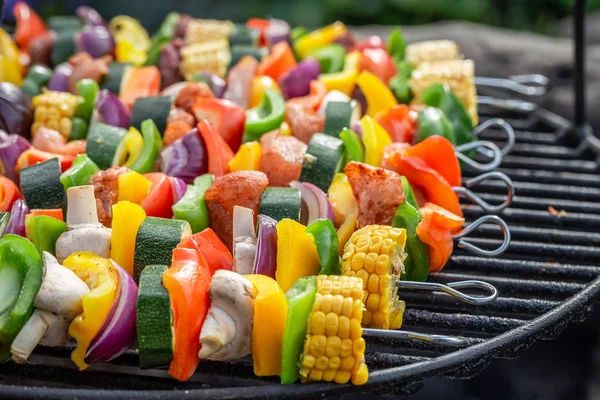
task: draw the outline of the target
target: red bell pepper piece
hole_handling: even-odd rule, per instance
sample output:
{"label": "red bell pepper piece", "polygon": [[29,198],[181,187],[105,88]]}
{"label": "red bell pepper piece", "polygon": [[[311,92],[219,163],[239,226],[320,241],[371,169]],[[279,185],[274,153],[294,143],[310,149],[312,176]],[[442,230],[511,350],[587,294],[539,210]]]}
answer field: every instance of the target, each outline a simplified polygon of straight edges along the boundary
{"label": "red bell pepper piece", "polygon": [[374,74],[381,80],[386,83],[397,74],[396,64],[388,53],[387,50],[379,48],[367,48],[362,51],[363,55],[363,65],[364,69]]}
{"label": "red bell pepper piece", "polygon": [[21,194],[18,188],[14,182],[8,178],[4,176],[0,176],[0,211],[5,212],[10,211],[14,202],[21,198]]}
{"label": "red bell pepper piece", "polygon": [[184,248],[194,249],[200,252],[206,261],[212,276],[217,270],[221,269],[232,270],[233,257],[228,249],[210,227],[206,229],[182,240],[177,247]]}
{"label": "red bell pepper piece", "polygon": [[245,110],[230,101],[224,99],[210,98],[205,97],[197,100],[192,107],[193,113],[198,121],[208,120],[214,128],[227,143],[233,152],[237,152],[241,144],[244,131],[246,116]]}
{"label": "red bell pepper piece", "polygon": [[208,155],[208,173],[218,176],[226,175],[229,171],[229,162],[234,156],[233,152],[222,136],[216,133],[210,122],[206,120],[202,120],[197,126],[200,134],[205,143]]}
{"label": "red bell pepper piece", "polygon": [[268,75],[276,81],[278,82],[281,76],[296,66],[296,60],[293,51],[287,42],[283,41],[275,44],[271,50],[271,53],[264,57],[258,69],[258,75]]}
{"label": "red bell pepper piece", "polygon": [[173,249],[172,265],[165,272],[163,276],[163,284],[169,293],[173,319],[173,359],[170,366],[169,374],[180,381],[185,381],[193,374],[200,360],[198,356],[201,346],[199,340],[200,331],[210,305],[209,290],[211,279],[211,274],[207,264],[199,252],[192,249],[182,248]]}
{"label": "red bell pepper piece", "polygon": [[46,26],[40,16],[30,7],[26,3],[19,1],[13,6],[13,11],[16,21],[16,29],[14,34],[15,40],[21,49],[27,50],[30,42],[34,39],[42,35],[48,31]]}
{"label": "red bell pepper piece", "polygon": [[25,216],[26,219],[30,217],[37,216],[48,216],[59,220],[64,221],[63,210],[61,209],[34,209],[29,211],[31,212]]}
{"label": "red bell pepper piece", "polygon": [[353,50],[357,50],[361,51],[367,49],[379,49],[386,50],[387,48],[386,44],[381,37],[376,35],[372,35],[362,40],[355,44]]}
{"label": "red bell pepper piece", "polygon": [[25,167],[39,163],[54,158],[58,158],[61,168],[62,173],[69,168],[70,168],[76,156],[75,154],[59,154],[42,151],[34,148],[30,148],[21,154],[17,160],[16,166],[15,168],[16,172]]}
{"label": "red bell pepper piece", "polygon": [[399,104],[390,108],[386,111],[380,113],[376,116],[376,120],[388,133],[393,142],[406,143],[412,144],[414,137],[415,128],[417,121],[417,114],[411,111],[407,105],[403,104]]}
{"label": "red bell pepper piece", "polygon": [[459,186],[462,184],[461,179],[461,171],[459,162],[455,152],[455,148],[449,140],[441,136],[434,135],[429,137],[417,144],[404,150],[404,156],[409,157],[417,157],[421,159],[430,167],[438,172],[452,186]]}
{"label": "red bell pepper piece", "polygon": [[421,221],[417,226],[416,231],[417,235],[421,241],[429,246],[430,251],[429,272],[435,272],[440,271],[448,261],[453,250],[454,243],[450,230],[442,228],[433,221],[434,212],[428,213],[424,213]]}
{"label": "red bell pepper piece", "polygon": [[324,97],[325,97],[328,91],[326,84],[322,81],[318,80],[314,80],[310,82],[310,94],[306,96],[298,97],[290,99],[285,103],[290,104],[298,104],[307,107],[309,107],[316,111],[318,110]]}
{"label": "red bell pepper piece", "polygon": [[119,98],[120,100],[131,109],[136,99],[143,97],[155,96],[159,94],[161,82],[160,72],[156,66],[145,66],[132,68],[127,80],[123,83]]}
{"label": "red bell pepper piece", "polygon": [[141,201],[140,205],[145,211],[147,216],[166,218],[172,218],[173,214],[172,207],[174,203],[174,199],[172,187],[172,182],[166,174],[157,172],[143,174],[145,177],[151,181],[151,187],[147,196]]}
{"label": "red bell pepper piece", "polygon": [[411,185],[418,187],[424,191],[428,201],[438,205],[455,214],[462,217],[463,216],[458,197],[453,191],[451,186],[441,174],[426,164],[421,158],[404,156],[404,153],[396,153],[392,155],[391,160],[396,172],[406,177]]}
{"label": "red bell pepper piece", "polygon": [[265,33],[270,24],[270,20],[259,18],[251,18],[247,20],[246,24],[247,28],[256,29],[260,31],[259,42],[259,46],[263,47],[267,45],[267,42]]}

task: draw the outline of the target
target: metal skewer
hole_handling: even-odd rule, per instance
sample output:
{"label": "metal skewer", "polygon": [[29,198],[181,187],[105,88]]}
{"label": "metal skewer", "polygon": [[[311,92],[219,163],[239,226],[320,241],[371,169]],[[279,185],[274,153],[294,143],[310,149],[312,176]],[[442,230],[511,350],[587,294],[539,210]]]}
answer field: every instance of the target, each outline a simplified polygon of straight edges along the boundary
{"label": "metal skewer", "polygon": [[[463,144],[455,147],[455,153],[457,158],[473,170],[480,172],[485,172],[492,171],[500,165],[502,161],[502,152],[498,146],[492,142],[483,140],[478,140],[473,142]],[[487,163],[481,163],[472,159],[463,153],[472,150],[476,150],[493,158]]]}
{"label": "metal skewer", "polygon": [[368,336],[375,337],[390,338],[404,340],[415,340],[428,342],[455,347],[462,347],[468,344],[464,339],[458,337],[446,335],[428,334],[403,330],[388,330],[380,329],[362,328],[363,336],[368,337]]}
{"label": "metal skewer", "polygon": [[498,127],[503,130],[506,134],[506,143],[501,149],[502,155],[507,155],[511,151],[514,146],[515,142],[515,134],[514,130],[511,125],[504,120],[500,118],[493,118],[483,122],[473,130],[472,135],[478,138],[484,131],[492,127]]}
{"label": "metal skewer", "polygon": [[475,77],[474,81],[477,86],[483,86],[507,90],[519,94],[527,96],[540,96],[545,94],[549,91],[550,81],[546,76],[539,74],[525,74],[523,75],[519,75],[511,76],[507,79],[484,77]]}
{"label": "metal skewer", "polygon": [[[487,215],[479,218],[467,226],[461,231],[453,236],[453,238],[458,240],[457,246],[474,254],[487,257],[494,257],[504,253],[510,244],[511,236],[508,226],[504,220],[495,215]],[[479,248],[463,238],[467,236],[479,228],[478,227],[485,223],[493,223],[499,226],[503,234],[503,241],[499,247],[493,250],[487,250]]]}
{"label": "metal skewer", "polygon": [[477,102],[479,106],[483,105],[488,106],[499,109],[505,111],[511,111],[520,113],[527,114],[531,113],[537,110],[537,105],[532,102],[522,100],[508,99],[503,99],[487,96],[477,96]]}
{"label": "metal skewer", "polygon": [[[505,174],[501,172],[491,171],[469,179],[464,182],[462,186],[451,187],[455,193],[468,199],[479,206],[485,211],[492,214],[499,213],[511,204],[514,193],[514,185],[511,179]],[[489,179],[496,179],[501,181],[506,185],[507,191],[507,196],[504,202],[498,205],[491,205],[469,189]]]}

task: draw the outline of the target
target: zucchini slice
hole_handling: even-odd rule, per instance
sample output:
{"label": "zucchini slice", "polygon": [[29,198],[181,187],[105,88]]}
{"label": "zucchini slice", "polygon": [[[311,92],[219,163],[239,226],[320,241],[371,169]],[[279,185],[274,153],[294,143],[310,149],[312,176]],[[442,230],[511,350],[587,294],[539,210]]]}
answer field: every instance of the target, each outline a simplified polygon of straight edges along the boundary
{"label": "zucchini slice", "polygon": [[65,190],[60,180],[61,172],[60,164],[58,158],[53,158],[46,161],[26,167],[20,170],[21,192],[26,203],[30,209],[52,209],[61,208],[66,216],[67,198]]}
{"label": "zucchini slice", "polygon": [[320,188],[323,192],[327,193],[334,176],[340,170],[343,161],[344,145],[342,140],[325,134],[317,133],[310,139],[304,158],[301,173],[300,181],[312,183]]}
{"label": "zucchini slice", "polygon": [[259,214],[266,215],[278,221],[287,218],[300,222],[301,202],[301,194],[298,189],[289,187],[267,187],[262,194],[259,210]]}
{"label": "zucchini slice", "polygon": [[96,164],[100,169],[104,170],[114,166],[114,165],[121,142],[127,131],[123,128],[111,126],[101,123],[95,123],[91,125],[87,138],[86,153]]}

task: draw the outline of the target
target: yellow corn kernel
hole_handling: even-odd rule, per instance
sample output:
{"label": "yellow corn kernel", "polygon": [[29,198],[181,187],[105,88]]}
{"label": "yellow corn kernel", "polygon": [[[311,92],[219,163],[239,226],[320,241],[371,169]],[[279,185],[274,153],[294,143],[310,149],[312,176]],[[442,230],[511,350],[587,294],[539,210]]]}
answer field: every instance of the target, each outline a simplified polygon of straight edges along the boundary
{"label": "yellow corn kernel", "polygon": [[30,130],[33,136],[39,128],[44,127],[58,131],[67,139],[72,129],[72,118],[78,105],[83,102],[83,98],[67,92],[63,92],[44,90],[43,93],[33,97],[32,102],[34,109],[34,122]]}
{"label": "yellow corn kernel", "polygon": [[[352,306],[352,319],[362,312],[362,323],[364,327],[383,329],[399,329],[402,320],[398,313],[403,311],[403,304],[397,297],[397,290],[395,283],[403,271],[404,249],[406,234],[405,230],[388,226],[370,225],[360,229],[351,236],[344,249],[342,261],[342,275],[347,276],[355,276],[361,279],[363,288],[362,295],[358,297],[358,292],[352,292],[355,299],[362,301]],[[364,304],[365,311],[358,309]]]}
{"label": "yellow corn kernel", "polygon": [[210,41],[222,39],[228,40],[229,36],[234,31],[235,27],[231,21],[223,21],[207,19],[194,19],[189,22],[186,30],[185,39],[186,44],[209,42]]}
{"label": "yellow corn kernel", "polygon": [[427,62],[447,60],[458,59],[462,58],[458,46],[454,41],[448,40],[430,40],[409,44],[406,49],[406,61],[407,61],[416,67],[422,63]]}
{"label": "yellow corn kernel", "polygon": [[476,126],[478,122],[477,107],[477,96],[474,81],[474,64],[473,60],[468,60],[457,59],[453,60],[424,62],[414,69],[409,80],[408,84],[414,96],[413,104],[421,104],[420,96],[423,90],[436,83],[443,84],[447,84],[455,95],[460,100],[471,117],[473,121],[473,125]]}
{"label": "yellow corn kernel", "polygon": [[[300,373],[303,381],[334,381],[340,383],[347,383],[348,381],[365,383],[368,378],[368,372],[364,360],[365,342],[362,338],[362,298],[363,284],[359,278],[344,276],[317,276],[317,291],[311,315],[303,353],[300,364],[301,368]],[[363,374],[367,370],[367,379]]]}
{"label": "yellow corn kernel", "polygon": [[224,76],[231,59],[231,54],[229,48],[228,41],[224,39],[219,39],[206,42],[189,44],[181,48],[180,52],[181,56],[180,71],[186,80],[191,80],[193,74],[199,71],[206,71],[214,73],[222,77]]}

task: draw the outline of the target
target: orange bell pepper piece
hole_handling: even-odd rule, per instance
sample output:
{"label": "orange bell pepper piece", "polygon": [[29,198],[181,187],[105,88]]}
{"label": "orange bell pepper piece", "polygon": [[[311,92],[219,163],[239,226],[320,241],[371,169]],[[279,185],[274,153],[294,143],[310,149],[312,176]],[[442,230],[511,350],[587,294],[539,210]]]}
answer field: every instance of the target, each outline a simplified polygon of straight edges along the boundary
{"label": "orange bell pepper piece", "polygon": [[421,159],[430,167],[439,173],[452,186],[461,186],[461,172],[460,165],[455,153],[455,148],[449,140],[441,136],[434,135],[429,137],[417,144],[404,150],[404,157],[417,157]]}
{"label": "orange bell pepper piece", "polygon": [[204,97],[197,100],[192,107],[194,115],[199,122],[206,119],[210,122],[215,131],[223,138],[233,152],[238,150],[242,142],[246,118],[246,114],[245,110],[229,100]]}
{"label": "orange bell pepper piece", "polygon": [[46,216],[54,218],[59,220],[64,221],[64,218],[62,209],[32,209],[25,217],[26,219],[30,217],[37,216]]}
{"label": "orange bell pepper piece", "polygon": [[454,231],[461,228],[465,221],[464,218],[450,212],[442,207],[432,203],[426,202],[424,206],[420,208],[420,212],[423,217],[426,214],[431,214],[431,222],[439,227],[439,228]]}
{"label": "orange bell pepper piece", "polygon": [[147,216],[166,218],[173,218],[173,213],[172,208],[174,201],[171,178],[170,180],[166,174],[158,172],[144,174],[145,177],[151,181],[151,186],[148,195],[141,201],[140,205],[145,211]]}
{"label": "orange bell pepper piece", "polygon": [[59,154],[42,151],[34,148],[30,148],[21,154],[17,160],[15,169],[17,172],[21,169],[28,166],[36,164],[41,162],[46,161],[52,158],[58,158],[61,168],[62,173],[69,168],[70,168],[76,156],[75,154]]}
{"label": "orange bell pepper piece", "polygon": [[48,29],[41,18],[32,8],[22,1],[18,1],[13,8],[13,12],[17,21],[14,37],[15,37],[15,41],[21,49],[27,50],[31,40],[47,32]]}
{"label": "orange bell pepper piece", "polygon": [[224,138],[215,131],[208,120],[203,120],[197,124],[199,133],[204,141],[208,155],[208,173],[217,176],[221,176],[227,174],[229,171],[229,161],[233,160],[234,154]]}
{"label": "orange bell pepper piece", "polygon": [[417,114],[411,111],[407,105],[403,104],[399,104],[385,111],[380,113],[376,116],[376,120],[388,133],[393,142],[407,143],[412,144],[414,137],[414,133],[417,120]]}
{"label": "orange bell pepper piece", "polygon": [[260,31],[259,42],[258,41],[259,46],[263,47],[267,45],[265,33],[270,24],[270,20],[259,18],[251,18],[247,20],[246,24],[247,28],[256,29]]}
{"label": "orange bell pepper piece", "polygon": [[10,211],[14,202],[22,197],[20,192],[18,188],[14,182],[8,178],[4,176],[0,176],[0,211],[5,212]]}
{"label": "orange bell pepper piece", "polygon": [[460,205],[458,196],[453,191],[451,186],[441,174],[425,163],[421,158],[404,156],[404,154],[397,153],[390,157],[397,173],[406,176],[411,185],[422,189],[426,196],[428,201],[438,205],[455,214],[462,217],[462,211]]}
{"label": "orange bell pepper piece", "polygon": [[206,261],[212,276],[217,270],[221,269],[232,270],[233,257],[228,249],[211,228],[206,228],[206,229],[182,240],[177,247],[182,248],[194,249],[200,252]]}
{"label": "orange bell pepper piece", "polygon": [[326,84],[322,81],[318,80],[314,80],[310,82],[310,94],[306,96],[299,97],[288,100],[286,104],[300,104],[304,106],[309,107],[316,111],[318,110],[320,106],[322,101],[328,92]]}
{"label": "orange bell pepper piece", "polygon": [[275,44],[271,50],[271,54],[264,56],[258,69],[258,75],[268,75],[276,81],[278,81],[281,76],[296,66],[296,60],[291,48],[287,42],[283,41]]}
{"label": "orange bell pepper piece", "polygon": [[201,347],[199,340],[200,331],[210,305],[209,290],[211,279],[211,275],[208,265],[198,251],[185,248],[175,248],[173,252],[172,265],[165,272],[163,276],[163,284],[169,293],[173,319],[173,359],[170,366],[169,374],[180,381],[185,381],[193,374],[200,360],[198,354]]}
{"label": "orange bell pepper piece", "polygon": [[429,246],[430,250],[429,272],[435,272],[440,271],[448,261],[453,250],[454,245],[451,231],[440,227],[435,223],[433,221],[433,212],[429,213],[424,213],[422,220],[417,226],[416,231],[417,235],[421,241]]}
{"label": "orange bell pepper piece", "polygon": [[119,99],[126,105],[127,105],[130,109],[137,98],[144,97],[155,96],[159,94],[161,81],[159,69],[155,66],[147,66],[143,67],[136,67],[131,69],[128,77],[124,77],[125,82],[120,92]]}

